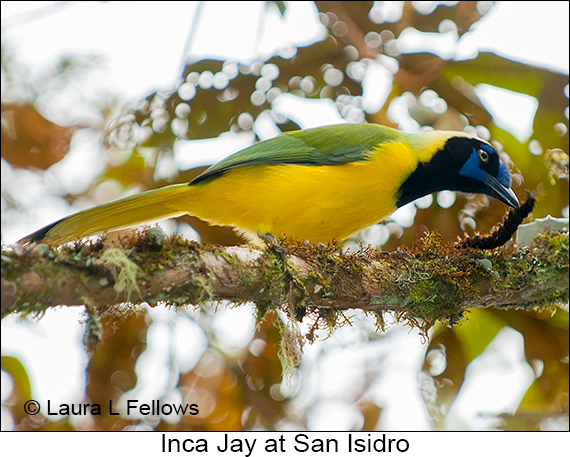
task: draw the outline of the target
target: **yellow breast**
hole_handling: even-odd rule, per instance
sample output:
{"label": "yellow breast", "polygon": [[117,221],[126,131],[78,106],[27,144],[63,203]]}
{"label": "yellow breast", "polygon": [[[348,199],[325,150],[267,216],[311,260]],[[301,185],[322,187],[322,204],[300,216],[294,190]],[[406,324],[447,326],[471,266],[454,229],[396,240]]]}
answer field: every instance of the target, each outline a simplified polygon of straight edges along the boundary
{"label": "yellow breast", "polygon": [[269,233],[276,236],[285,234],[299,240],[308,240],[312,242],[328,242],[335,238],[345,238],[385,218],[394,211],[399,187],[415,168],[418,162],[417,155],[404,143],[388,143],[383,144],[374,151],[368,160],[332,166],[274,165],[257,165],[232,169],[211,180],[191,186],[196,190],[186,195],[184,205],[190,213],[215,225],[231,225],[259,234]]}

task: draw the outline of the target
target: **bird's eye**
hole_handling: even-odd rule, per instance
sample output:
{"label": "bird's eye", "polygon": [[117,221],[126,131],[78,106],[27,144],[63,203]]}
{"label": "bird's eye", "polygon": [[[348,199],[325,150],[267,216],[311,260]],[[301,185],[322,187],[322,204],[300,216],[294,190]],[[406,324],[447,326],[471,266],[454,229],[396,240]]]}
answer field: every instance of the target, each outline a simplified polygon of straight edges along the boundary
{"label": "bird's eye", "polygon": [[480,158],[482,162],[487,162],[489,159],[489,153],[485,151],[482,149],[480,149],[479,152],[479,158]]}

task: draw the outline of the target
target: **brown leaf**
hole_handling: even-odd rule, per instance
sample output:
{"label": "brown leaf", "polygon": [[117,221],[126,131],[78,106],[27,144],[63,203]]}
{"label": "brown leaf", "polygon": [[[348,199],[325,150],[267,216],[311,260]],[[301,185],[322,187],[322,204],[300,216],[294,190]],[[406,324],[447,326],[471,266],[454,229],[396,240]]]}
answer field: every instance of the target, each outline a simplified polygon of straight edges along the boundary
{"label": "brown leaf", "polygon": [[2,123],[1,134],[1,151],[2,157],[15,166],[26,168],[33,168],[46,169],[63,158],[68,151],[72,135],[77,130],[78,126],[64,127],[51,122],[43,117],[32,104],[1,104]]}

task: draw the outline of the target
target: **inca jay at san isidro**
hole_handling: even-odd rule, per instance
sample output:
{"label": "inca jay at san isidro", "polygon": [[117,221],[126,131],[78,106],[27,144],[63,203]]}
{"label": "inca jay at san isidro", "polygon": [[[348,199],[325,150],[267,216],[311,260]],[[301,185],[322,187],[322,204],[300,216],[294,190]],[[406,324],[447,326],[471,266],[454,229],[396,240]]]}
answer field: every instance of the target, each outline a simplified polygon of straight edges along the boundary
{"label": "inca jay at san isidro", "polygon": [[407,133],[376,124],[342,124],[284,133],[272,139],[259,142],[216,163],[189,183],[171,185],[99,205],[64,218],[25,237],[20,242],[46,240],[61,243],[164,218],[189,214],[216,225],[228,225],[244,231],[275,236],[287,235],[299,241],[328,242],[334,239],[341,240],[387,217],[398,208],[416,199],[434,192],[447,190],[486,194],[514,208],[518,208],[518,201],[510,186],[510,173],[506,165],[500,161],[497,151],[487,142],[462,132],[434,131]]}

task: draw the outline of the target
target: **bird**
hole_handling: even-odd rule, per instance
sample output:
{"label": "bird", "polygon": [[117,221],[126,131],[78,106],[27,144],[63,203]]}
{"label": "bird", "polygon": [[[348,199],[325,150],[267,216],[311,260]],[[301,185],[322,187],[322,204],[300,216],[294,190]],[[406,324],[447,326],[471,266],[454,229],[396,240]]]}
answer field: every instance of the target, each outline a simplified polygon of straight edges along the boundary
{"label": "bird", "polygon": [[154,189],[89,208],[52,223],[21,239],[20,244],[43,241],[60,244],[161,219],[187,214],[195,216],[213,225],[231,226],[240,231],[260,236],[286,237],[312,243],[326,243],[336,240],[343,240],[388,217],[398,208],[423,196],[445,190],[488,195],[513,208],[520,207],[517,198],[511,187],[511,176],[507,165],[500,160],[497,150],[488,142],[464,132],[429,130],[408,133],[375,123],[350,124],[345,123],[282,133],[276,137],[258,142],[219,161],[189,182]]}

